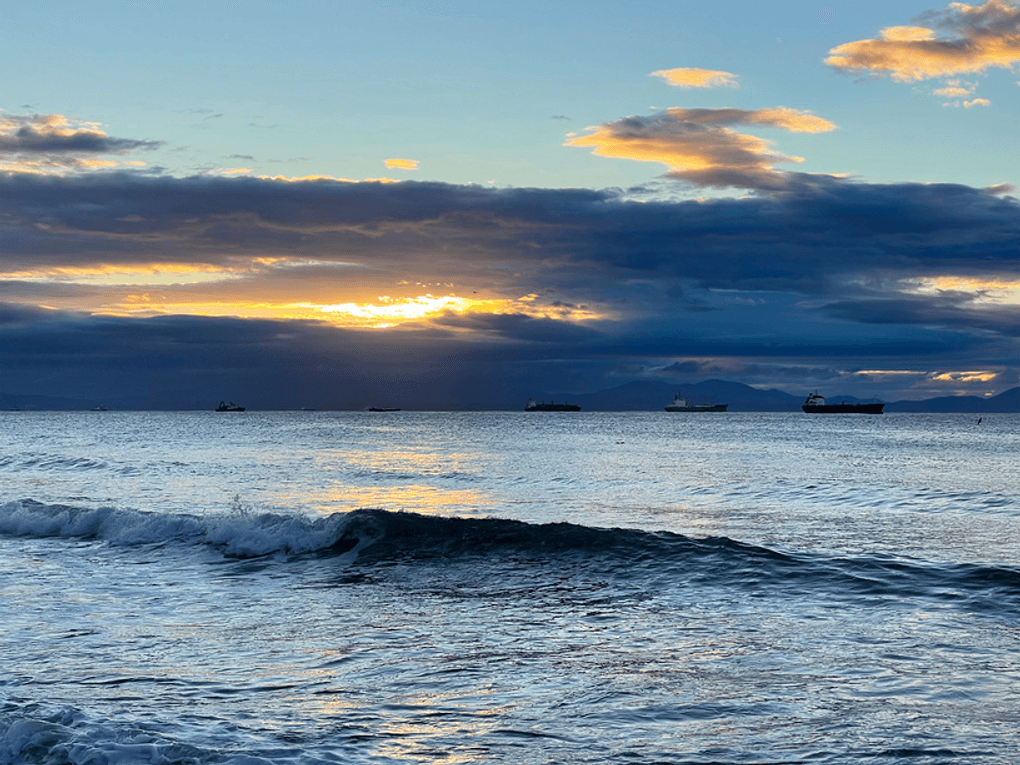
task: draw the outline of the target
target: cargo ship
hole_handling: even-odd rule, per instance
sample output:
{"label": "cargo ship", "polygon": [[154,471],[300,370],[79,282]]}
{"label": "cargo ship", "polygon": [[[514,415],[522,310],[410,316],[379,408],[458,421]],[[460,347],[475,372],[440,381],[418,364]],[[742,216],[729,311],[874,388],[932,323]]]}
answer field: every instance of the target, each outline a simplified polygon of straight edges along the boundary
{"label": "cargo ship", "polygon": [[670,412],[726,412],[729,404],[705,404],[699,405],[693,404],[678,394],[674,398],[672,402],[664,407],[665,411]]}
{"label": "cargo ship", "polygon": [[533,398],[529,400],[523,411],[564,412],[576,412],[581,410],[581,406],[567,403],[558,404],[556,403],[536,403]]}
{"label": "cargo ship", "polygon": [[806,413],[850,413],[873,414],[883,414],[884,403],[864,403],[843,401],[837,404],[826,403],[826,399],[816,392],[809,395],[801,409]]}

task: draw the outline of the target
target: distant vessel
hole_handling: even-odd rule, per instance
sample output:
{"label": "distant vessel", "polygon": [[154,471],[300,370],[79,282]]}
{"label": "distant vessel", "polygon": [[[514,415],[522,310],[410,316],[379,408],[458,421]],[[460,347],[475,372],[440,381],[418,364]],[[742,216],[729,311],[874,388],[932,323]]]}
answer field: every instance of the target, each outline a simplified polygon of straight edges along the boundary
{"label": "distant vessel", "polygon": [[816,392],[809,395],[801,409],[806,413],[851,413],[874,414],[883,414],[884,403],[861,403],[844,401],[837,404],[827,404],[824,397]]}
{"label": "distant vessel", "polygon": [[369,407],[368,410],[370,412],[396,412],[401,411],[401,408],[373,407]]}
{"label": "distant vessel", "polygon": [[106,407],[102,404],[98,404],[91,409],[91,411],[102,412],[103,412],[107,411],[107,407]]}
{"label": "distant vessel", "polygon": [[562,412],[576,412],[581,410],[579,405],[564,403],[560,404],[552,403],[537,403],[533,399],[529,399],[524,411],[543,411],[547,412],[551,411]]}
{"label": "distant vessel", "polygon": [[221,401],[214,411],[219,412],[245,412],[245,407],[236,405],[232,402],[227,402]]}
{"label": "distant vessel", "polygon": [[671,404],[664,407],[665,411],[670,412],[726,412],[729,404],[714,404],[696,405],[683,398],[678,392],[675,396]]}

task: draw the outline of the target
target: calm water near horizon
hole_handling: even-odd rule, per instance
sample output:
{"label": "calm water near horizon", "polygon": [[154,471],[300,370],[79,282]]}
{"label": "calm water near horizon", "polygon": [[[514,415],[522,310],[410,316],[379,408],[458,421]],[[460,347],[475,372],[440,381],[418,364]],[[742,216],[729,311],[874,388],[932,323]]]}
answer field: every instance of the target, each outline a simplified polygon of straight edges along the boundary
{"label": "calm water near horizon", "polygon": [[878,763],[1013,763],[1020,746],[1020,499],[1020,415],[883,415],[435,412],[2,412],[0,427],[0,763]]}

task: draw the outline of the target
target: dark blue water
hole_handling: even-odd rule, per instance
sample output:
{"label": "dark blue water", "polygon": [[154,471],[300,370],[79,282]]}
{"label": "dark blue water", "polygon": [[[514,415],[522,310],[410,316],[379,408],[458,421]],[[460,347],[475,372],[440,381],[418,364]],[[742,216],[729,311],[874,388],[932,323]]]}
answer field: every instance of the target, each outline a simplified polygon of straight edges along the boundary
{"label": "dark blue water", "polygon": [[1016,689],[1020,680],[1020,477],[1014,469],[1019,418],[904,415],[884,417],[763,415],[343,413],[148,414],[112,413],[5,413],[0,428],[0,763],[379,763],[416,762],[606,763],[1013,763],[1020,748]]}

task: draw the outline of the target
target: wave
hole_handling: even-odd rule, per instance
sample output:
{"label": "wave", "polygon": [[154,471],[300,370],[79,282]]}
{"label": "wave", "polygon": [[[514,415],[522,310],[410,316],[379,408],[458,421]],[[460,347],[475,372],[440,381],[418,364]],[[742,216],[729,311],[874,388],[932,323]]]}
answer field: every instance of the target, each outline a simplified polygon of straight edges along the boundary
{"label": "wave", "polygon": [[596,566],[615,577],[652,581],[663,577],[692,584],[802,592],[806,586],[835,596],[928,598],[959,602],[980,610],[1020,612],[1020,568],[962,563],[933,563],[882,556],[850,557],[779,551],[722,537],[694,538],[672,532],[590,527],[565,522],[541,524],[498,518],[440,517],[367,508],[323,517],[251,512],[239,507],[232,513],[210,516],[167,514],[109,508],[92,509],[22,500],[0,506],[0,534],[7,536],[95,539],[117,546],[184,544],[209,546],[230,557],[249,558],[275,555],[328,557],[343,555],[365,566],[403,561],[463,561],[568,566]]}
{"label": "wave", "polygon": [[[232,557],[257,557],[276,553],[301,554],[334,549],[351,519],[344,513],[316,519],[301,516],[267,513],[257,514],[238,506],[232,513],[204,516],[184,514],[165,514],[107,507],[87,508],[64,505],[48,505],[27,499],[0,505],[0,535],[43,538],[54,537],[100,540],[118,546],[164,545],[170,543],[201,544],[211,546]],[[342,552],[356,547],[356,542]]]}

